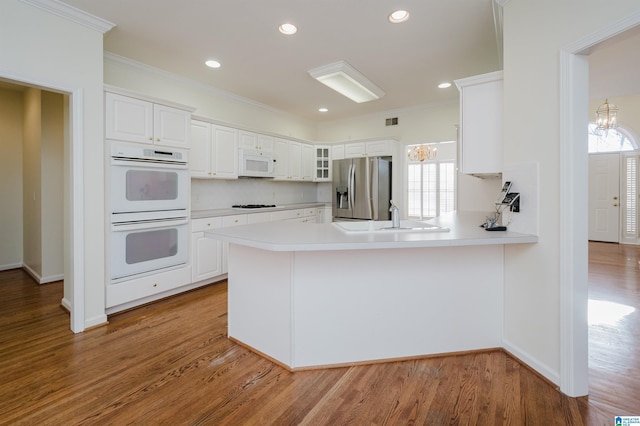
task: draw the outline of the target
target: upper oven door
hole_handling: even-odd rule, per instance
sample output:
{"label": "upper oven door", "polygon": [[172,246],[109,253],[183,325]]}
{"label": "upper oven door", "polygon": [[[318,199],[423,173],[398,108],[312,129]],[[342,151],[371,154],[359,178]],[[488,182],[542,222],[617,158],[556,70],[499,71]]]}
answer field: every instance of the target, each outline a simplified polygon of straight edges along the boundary
{"label": "upper oven door", "polygon": [[127,160],[112,159],[110,173],[111,212],[115,214],[123,213],[168,210],[187,210],[189,203],[189,195],[190,179],[188,167],[183,165],[138,162]]}

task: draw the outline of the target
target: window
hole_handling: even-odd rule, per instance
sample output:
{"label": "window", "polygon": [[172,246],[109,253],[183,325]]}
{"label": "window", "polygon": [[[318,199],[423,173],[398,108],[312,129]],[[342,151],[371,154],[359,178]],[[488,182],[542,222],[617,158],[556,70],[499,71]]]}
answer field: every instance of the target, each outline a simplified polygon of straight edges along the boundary
{"label": "window", "polygon": [[455,164],[453,160],[415,162],[409,162],[408,167],[408,180],[407,184],[408,192],[408,217],[421,219],[431,217],[435,217],[447,212],[453,211],[455,207]]}
{"label": "window", "polygon": [[625,151],[632,151],[638,148],[634,140],[628,132],[621,127],[604,131],[596,129],[595,123],[590,123],[588,129],[588,152],[591,153],[616,152]]}

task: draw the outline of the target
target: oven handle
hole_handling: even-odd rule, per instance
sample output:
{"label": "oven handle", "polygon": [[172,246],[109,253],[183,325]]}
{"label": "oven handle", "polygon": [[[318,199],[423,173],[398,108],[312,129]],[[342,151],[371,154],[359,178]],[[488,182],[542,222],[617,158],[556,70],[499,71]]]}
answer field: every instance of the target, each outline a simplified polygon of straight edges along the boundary
{"label": "oven handle", "polygon": [[122,232],[135,230],[139,230],[159,228],[172,227],[176,226],[187,225],[189,222],[188,218],[175,218],[173,219],[161,219],[145,221],[128,222],[116,223],[112,223],[112,231],[117,232]]}
{"label": "oven handle", "polygon": [[179,170],[184,169],[188,169],[188,163],[184,162],[151,161],[142,161],[138,159],[128,159],[115,157],[111,157],[111,166],[128,167],[141,167],[150,168],[173,169],[177,169]]}

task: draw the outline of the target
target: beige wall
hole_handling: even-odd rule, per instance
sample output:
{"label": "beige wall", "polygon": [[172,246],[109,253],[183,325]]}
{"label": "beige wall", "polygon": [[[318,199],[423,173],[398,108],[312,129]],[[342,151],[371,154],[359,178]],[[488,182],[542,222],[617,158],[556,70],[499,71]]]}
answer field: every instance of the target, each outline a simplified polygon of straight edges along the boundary
{"label": "beige wall", "polygon": [[[72,323],[82,323],[82,328],[106,322],[104,292],[105,276],[104,235],[105,229],[103,159],[103,33],[45,11],[18,0],[3,0],[0,16],[0,77],[19,82],[25,82],[69,93],[75,92],[77,97],[70,102],[76,106],[79,132],[71,147],[83,147],[80,162],[83,174],[77,178],[83,185],[83,206],[79,206],[80,217],[73,217],[72,210],[68,209],[65,215],[65,228],[84,231],[84,240],[80,241],[84,262],[80,267],[74,263],[82,259],[71,255],[75,242],[67,238],[72,232],[65,233],[65,299],[71,304],[74,297],[72,282],[77,279],[83,284],[84,313],[79,320],[72,315]],[[67,192],[73,193],[73,182],[66,182]],[[75,273],[83,274],[76,278]]]}
{"label": "beige wall", "polygon": [[[540,202],[539,243],[534,245],[511,246],[505,247],[505,320],[504,337],[507,347],[530,360],[538,370],[557,383],[562,375],[560,341],[563,332],[560,321],[561,270],[560,265],[561,243],[559,198],[561,189],[560,170],[560,49],[618,21],[640,8],[640,4],[634,0],[612,0],[605,2],[590,0],[567,0],[560,2],[553,0],[510,0],[504,9],[504,160],[506,165],[533,161],[539,163],[539,198]],[[580,321],[580,327],[586,327],[586,317]],[[586,179],[575,184],[587,186]]]}
{"label": "beige wall", "polygon": [[41,169],[41,219],[42,271],[41,283],[63,279],[64,267],[63,201],[64,193],[63,187],[64,147],[63,113],[64,103],[63,95],[46,91],[42,91],[42,110]]}
{"label": "beige wall", "polygon": [[41,199],[42,193],[41,182],[42,178],[41,173],[41,137],[42,133],[41,118],[41,90],[29,87],[25,92],[23,132],[24,136],[23,143],[23,219],[24,267],[38,280],[42,274],[41,217],[42,206]]}
{"label": "beige wall", "polygon": [[23,103],[23,96],[22,92],[15,90],[0,89],[0,150],[4,153],[0,157],[0,197],[3,201],[0,205],[0,263],[0,270],[21,267],[23,258],[23,243],[22,222],[23,214],[22,175]]}

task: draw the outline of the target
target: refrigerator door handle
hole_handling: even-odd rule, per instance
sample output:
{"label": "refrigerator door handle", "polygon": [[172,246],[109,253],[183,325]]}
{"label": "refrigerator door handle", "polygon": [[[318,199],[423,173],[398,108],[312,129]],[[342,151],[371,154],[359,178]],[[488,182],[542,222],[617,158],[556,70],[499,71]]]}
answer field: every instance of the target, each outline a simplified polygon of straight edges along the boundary
{"label": "refrigerator door handle", "polygon": [[349,179],[348,177],[349,181],[348,187],[349,195],[348,199],[349,203],[349,209],[352,213],[353,212],[355,196],[355,169],[353,164],[352,163],[349,167],[349,173],[348,171]]}

